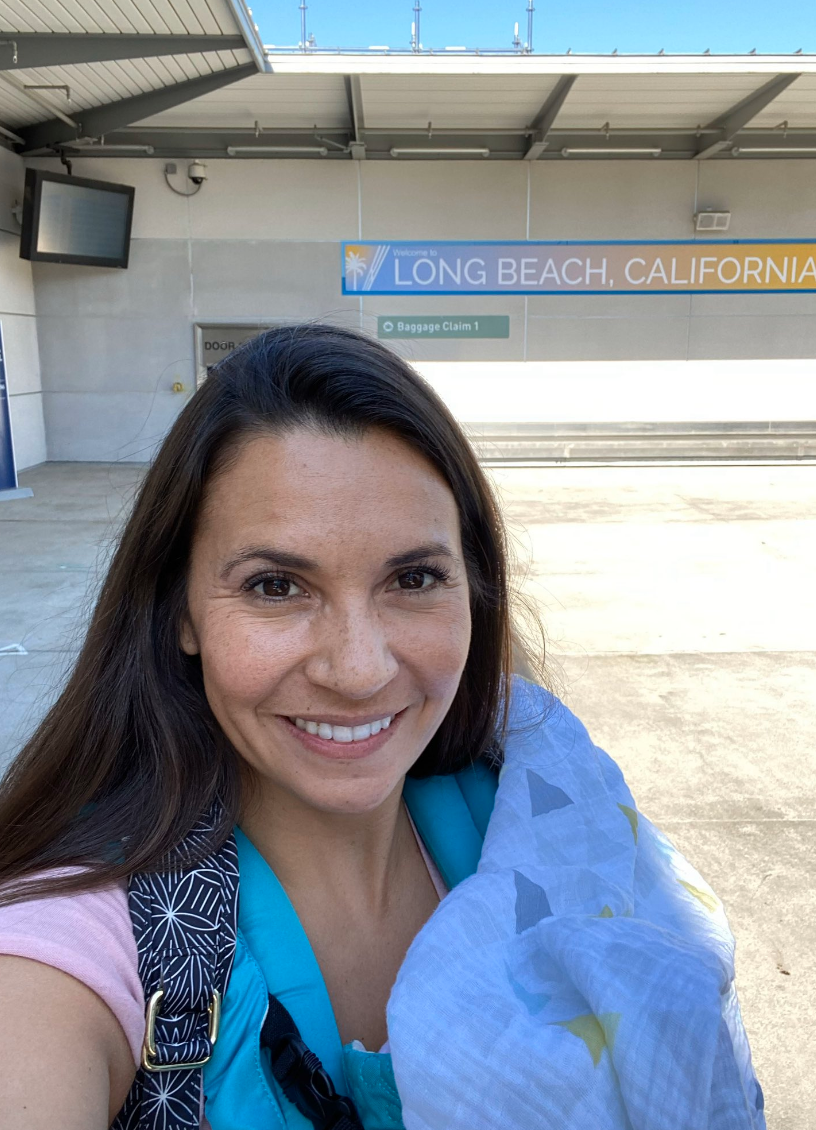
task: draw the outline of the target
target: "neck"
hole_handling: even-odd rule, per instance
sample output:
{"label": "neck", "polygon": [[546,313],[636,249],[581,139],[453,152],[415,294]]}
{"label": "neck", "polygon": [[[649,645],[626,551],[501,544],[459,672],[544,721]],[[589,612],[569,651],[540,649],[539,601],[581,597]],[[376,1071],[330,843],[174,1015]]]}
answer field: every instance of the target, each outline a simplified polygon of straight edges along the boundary
{"label": "neck", "polygon": [[327,813],[306,805],[290,794],[262,787],[241,815],[240,827],[271,867],[294,902],[301,896],[324,904],[357,907],[373,914],[386,913],[397,884],[400,866],[409,854],[414,836],[402,798],[402,781],[377,809],[361,814]]}

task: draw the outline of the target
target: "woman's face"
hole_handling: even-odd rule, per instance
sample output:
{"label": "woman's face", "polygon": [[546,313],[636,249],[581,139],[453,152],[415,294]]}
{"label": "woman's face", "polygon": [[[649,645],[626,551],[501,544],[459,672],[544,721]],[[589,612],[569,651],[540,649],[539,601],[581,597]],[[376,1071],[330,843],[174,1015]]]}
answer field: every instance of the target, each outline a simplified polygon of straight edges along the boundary
{"label": "woman's face", "polygon": [[210,485],[194,541],[188,580],[188,614],[180,638],[187,654],[200,654],[207,697],[215,716],[230,741],[261,779],[262,785],[324,812],[363,813],[375,809],[394,791],[440,725],[455,696],[471,642],[469,600],[456,503],[448,485],[420,455],[389,433],[373,430],[358,438],[338,438],[299,428],[283,435],[251,438]]}

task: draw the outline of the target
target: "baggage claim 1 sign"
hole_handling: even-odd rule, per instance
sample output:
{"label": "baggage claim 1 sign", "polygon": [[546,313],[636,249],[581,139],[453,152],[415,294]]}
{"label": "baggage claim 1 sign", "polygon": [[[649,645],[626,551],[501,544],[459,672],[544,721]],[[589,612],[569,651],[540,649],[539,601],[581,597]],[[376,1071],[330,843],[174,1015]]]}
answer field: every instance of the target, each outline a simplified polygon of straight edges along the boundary
{"label": "baggage claim 1 sign", "polygon": [[565,294],[768,293],[816,291],[816,241],[775,240],[685,241],[490,242],[360,242],[343,244],[343,293],[347,295],[458,294]]}

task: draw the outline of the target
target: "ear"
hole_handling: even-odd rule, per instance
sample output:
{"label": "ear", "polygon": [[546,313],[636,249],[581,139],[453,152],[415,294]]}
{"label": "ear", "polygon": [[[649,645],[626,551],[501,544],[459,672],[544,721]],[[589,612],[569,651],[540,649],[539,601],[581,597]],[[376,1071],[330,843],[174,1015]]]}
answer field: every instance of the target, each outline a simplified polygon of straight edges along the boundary
{"label": "ear", "polygon": [[195,655],[200,653],[200,649],[197,637],[189,617],[189,613],[185,613],[181,621],[179,632],[179,643],[183,651],[188,655]]}

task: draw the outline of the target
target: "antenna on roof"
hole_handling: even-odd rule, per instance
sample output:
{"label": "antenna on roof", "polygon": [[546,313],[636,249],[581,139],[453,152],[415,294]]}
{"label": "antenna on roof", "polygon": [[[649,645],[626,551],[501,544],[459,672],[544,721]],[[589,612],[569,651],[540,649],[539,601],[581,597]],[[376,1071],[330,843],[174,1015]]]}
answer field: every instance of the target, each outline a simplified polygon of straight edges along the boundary
{"label": "antenna on roof", "polygon": [[413,9],[414,15],[414,21],[412,22],[411,47],[412,52],[417,53],[421,50],[420,23],[421,6],[419,0],[415,0]]}
{"label": "antenna on roof", "polygon": [[307,51],[308,43],[307,45],[306,17],[307,5],[305,0],[301,0],[299,7],[301,15],[301,33],[300,48],[303,52]]}
{"label": "antenna on roof", "polygon": [[527,13],[527,41],[524,47],[525,53],[533,53],[533,21],[534,7],[533,0],[528,0]]}
{"label": "antenna on roof", "polygon": [[513,49],[518,53],[521,49],[521,43],[519,35],[519,24],[517,21],[514,25],[514,34],[512,42]]}

